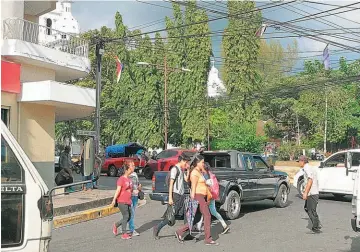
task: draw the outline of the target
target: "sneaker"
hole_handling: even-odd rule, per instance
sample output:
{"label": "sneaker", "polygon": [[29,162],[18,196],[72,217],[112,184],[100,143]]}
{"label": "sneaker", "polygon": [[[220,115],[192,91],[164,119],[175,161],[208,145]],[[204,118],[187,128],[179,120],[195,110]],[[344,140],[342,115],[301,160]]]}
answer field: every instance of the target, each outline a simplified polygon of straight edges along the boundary
{"label": "sneaker", "polygon": [[183,239],[181,235],[180,235],[176,232],[175,231],[175,235],[179,243],[183,243]]}
{"label": "sneaker", "polygon": [[231,227],[227,226],[222,230],[224,231],[220,234],[225,234],[229,232],[230,228]]}
{"label": "sneaker", "polygon": [[133,236],[140,236],[140,234],[135,230],[130,234]]}
{"label": "sneaker", "polygon": [[214,241],[210,241],[212,242],[206,242],[205,244],[209,246],[217,246],[220,244]]}
{"label": "sneaker", "polygon": [[117,236],[118,234],[118,230],[115,223],[113,225],[113,229],[112,230],[114,235]]}
{"label": "sneaker", "polygon": [[315,233],[320,233],[320,231],[321,233],[320,228],[312,228],[312,231]]}
{"label": "sneaker", "polygon": [[121,235],[121,239],[126,240],[132,239],[131,238],[131,236],[129,234],[125,233]]}
{"label": "sneaker", "polygon": [[153,236],[155,240],[159,240],[159,238],[158,234],[159,234],[158,230],[156,226],[154,226],[153,229]]}

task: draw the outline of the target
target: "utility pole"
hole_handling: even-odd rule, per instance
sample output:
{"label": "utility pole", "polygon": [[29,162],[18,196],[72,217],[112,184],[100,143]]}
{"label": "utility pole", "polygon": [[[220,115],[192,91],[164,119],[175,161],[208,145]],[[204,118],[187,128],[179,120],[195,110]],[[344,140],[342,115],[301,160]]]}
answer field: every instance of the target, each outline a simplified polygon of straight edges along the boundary
{"label": "utility pole", "polygon": [[95,154],[98,156],[100,152],[100,104],[101,84],[101,78],[102,60],[102,56],[104,52],[104,43],[101,39],[97,41],[96,46],[96,107],[95,128],[96,133],[95,146]]}
{"label": "utility pole", "polygon": [[174,71],[191,72],[191,70],[181,67],[183,68],[178,68],[170,67],[170,69],[167,65],[167,59],[165,55],[164,57],[164,65],[151,64],[146,62],[137,62],[138,67],[139,66],[145,66],[149,67],[150,66],[154,67],[158,69],[163,69],[164,71],[164,120],[164,150],[167,149],[168,139],[168,110],[169,112],[168,106],[167,87],[167,79],[168,71]]}
{"label": "utility pole", "polygon": [[168,142],[168,109],[167,90],[167,65],[166,54],[164,57],[164,150],[168,149],[167,148]]}
{"label": "utility pole", "polygon": [[328,109],[328,96],[326,90],[326,85],[325,88],[325,118],[324,135],[324,155],[326,154],[327,150],[327,125]]}
{"label": "utility pole", "polygon": [[210,119],[209,106],[209,102],[208,91],[206,95],[207,97],[207,139],[208,145],[207,149],[209,152],[210,148]]}

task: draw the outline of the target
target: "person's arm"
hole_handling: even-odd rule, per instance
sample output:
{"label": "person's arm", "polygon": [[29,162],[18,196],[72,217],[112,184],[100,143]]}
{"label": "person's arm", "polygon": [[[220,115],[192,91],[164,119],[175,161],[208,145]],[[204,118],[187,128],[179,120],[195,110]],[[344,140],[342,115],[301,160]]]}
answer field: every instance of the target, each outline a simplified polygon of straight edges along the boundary
{"label": "person's arm", "polygon": [[174,179],[170,179],[169,188],[169,198],[168,203],[169,205],[173,205],[174,201],[173,203],[173,186],[175,181]]}
{"label": "person's arm", "polygon": [[191,178],[191,190],[190,195],[193,200],[195,198],[195,194],[197,185],[199,178],[198,176],[194,175]]}
{"label": "person's arm", "polygon": [[309,170],[311,169],[304,169],[308,176],[308,182],[307,182],[303,196],[303,199],[306,200],[307,200],[309,191],[310,191],[311,187],[313,183],[313,176],[312,171]]}
{"label": "person's arm", "polygon": [[112,202],[113,207],[114,206],[116,202],[116,200],[118,197],[120,193],[122,187],[121,186],[117,186],[117,188],[114,195]]}

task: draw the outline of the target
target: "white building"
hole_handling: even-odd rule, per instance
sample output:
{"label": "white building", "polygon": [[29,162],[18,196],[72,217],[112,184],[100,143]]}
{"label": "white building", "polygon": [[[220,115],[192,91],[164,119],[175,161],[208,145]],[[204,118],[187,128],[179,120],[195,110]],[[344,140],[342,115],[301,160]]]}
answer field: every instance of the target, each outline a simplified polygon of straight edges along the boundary
{"label": "white building", "polygon": [[61,0],[56,3],[56,9],[39,17],[39,25],[41,26],[40,30],[39,39],[40,42],[46,44],[65,39],[68,40],[73,36],[78,36],[80,32],[80,27],[78,21],[73,17],[71,12],[72,8],[72,1]]}
{"label": "white building", "polygon": [[211,62],[212,66],[208,76],[208,81],[207,85],[208,95],[210,97],[218,97],[223,95],[226,93],[226,89],[222,81],[219,76],[219,72],[217,68],[215,68],[215,62],[213,58]]}
{"label": "white building", "polygon": [[[68,120],[90,116],[95,108],[95,90],[67,84],[66,81],[84,77],[89,73],[91,66],[88,56],[88,42],[72,35],[78,31],[78,26],[60,34],[66,35],[67,40],[62,43],[54,44],[55,40],[53,35],[57,33],[52,26],[46,29],[38,23],[43,21],[42,16],[56,9],[57,1],[46,1],[17,0],[15,1],[2,1],[1,16],[3,40],[1,46],[1,63],[2,67],[1,76],[1,117],[40,173],[50,188],[54,186],[54,157],[55,135],[55,123],[61,121]],[[61,2],[59,7],[64,6],[66,12],[71,11],[71,2]],[[7,153],[2,151],[2,162],[7,160]],[[71,13],[63,15],[71,18]]]}

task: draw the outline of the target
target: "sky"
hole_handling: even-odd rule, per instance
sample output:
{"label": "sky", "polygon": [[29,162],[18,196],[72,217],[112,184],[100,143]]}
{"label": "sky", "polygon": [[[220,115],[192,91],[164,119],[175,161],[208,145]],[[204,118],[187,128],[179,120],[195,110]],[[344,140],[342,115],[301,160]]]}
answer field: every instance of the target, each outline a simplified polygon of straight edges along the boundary
{"label": "sky", "polygon": [[[147,0],[119,1],[77,1],[75,0],[72,7],[72,14],[78,20],[82,32],[92,29],[98,29],[103,26],[114,28],[114,19],[116,11],[119,11],[123,18],[124,23],[130,30],[141,28],[142,32],[152,31],[165,28],[164,20],[166,16],[172,17],[171,3],[167,1],[151,1]],[[344,30],[321,31],[326,33],[330,32],[343,33],[336,36],[347,36],[347,40],[326,36],[321,37],[350,46],[360,48],[360,1],[320,1],[312,0],[317,2],[318,4],[310,3],[306,1],[297,1],[278,7],[267,9],[262,11],[263,17],[269,19],[281,22],[287,21],[302,17],[306,15],[318,13],[322,11],[333,9],[338,7],[320,4],[321,3],[343,6],[358,3],[350,6],[319,15],[322,19],[310,20],[293,24],[317,30],[347,28]],[[316,41],[305,37],[297,38],[299,49],[299,57],[302,57],[294,68],[301,70],[304,59],[317,59],[322,60],[322,51],[326,47],[325,43]],[[342,56],[346,58],[349,62],[360,58],[360,53],[357,53],[330,45],[329,47],[331,63],[331,68],[338,68],[338,59]],[[215,0],[209,1],[198,1],[201,6],[222,11],[226,11],[226,1]],[[212,31],[224,29],[227,25],[227,19],[221,19],[221,20],[210,22],[210,28]],[[220,57],[221,43],[221,37],[213,37],[213,50],[215,56]],[[282,34],[271,34],[275,32],[285,32],[280,29],[276,31],[273,27],[268,27],[263,37],[268,38],[274,36],[285,36],[289,35],[288,33]],[[271,3],[280,2],[279,1],[256,1],[258,7]],[[283,46],[293,42],[293,38],[279,39]],[[212,13],[208,13],[210,18],[218,17],[222,15]],[[221,62],[216,62],[216,66],[220,68]],[[330,16],[322,17],[330,13],[335,14]],[[332,22],[328,24],[324,24],[324,22]],[[313,57],[303,59],[303,57]],[[166,36],[165,32],[161,35]]]}

